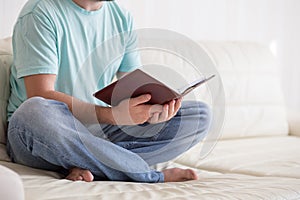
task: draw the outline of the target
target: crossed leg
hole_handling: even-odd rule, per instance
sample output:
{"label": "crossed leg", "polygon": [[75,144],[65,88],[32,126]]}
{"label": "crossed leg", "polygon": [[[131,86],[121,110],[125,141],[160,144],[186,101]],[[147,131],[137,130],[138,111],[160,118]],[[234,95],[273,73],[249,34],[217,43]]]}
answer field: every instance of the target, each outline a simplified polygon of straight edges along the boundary
{"label": "crossed leg", "polygon": [[[96,135],[100,132],[102,132],[99,137],[103,137],[103,131],[108,140],[139,155],[150,165],[168,161],[176,157],[184,152],[204,138],[206,136],[208,129],[210,120],[209,111],[206,105],[200,102],[183,102],[182,108],[179,111],[175,117],[168,122],[152,125],[147,123],[140,126],[127,126],[97,125],[93,125],[90,131]],[[190,169],[171,168],[163,170],[164,178],[164,182],[172,182],[192,180],[196,180],[197,176],[196,172]],[[66,179],[75,180],[80,179],[83,175],[85,181],[89,181],[92,175],[90,171],[77,168],[74,168]]]}
{"label": "crossed leg", "polygon": [[[200,140],[206,135],[208,127],[208,112],[202,109],[202,121],[201,116],[193,114],[192,110],[195,110],[195,105],[185,109],[184,107],[180,111],[173,119],[166,123],[158,133],[152,133],[153,137],[135,137],[140,130],[135,127],[124,127],[118,129],[115,127],[105,127],[109,130],[105,133],[108,137],[105,139],[95,136],[72,115],[65,104],[60,102],[41,98],[32,98],[23,103],[10,119],[8,134],[8,152],[13,160],[18,163],[33,167],[56,171],[60,169],[71,169],[67,178],[71,180],[77,180],[92,181],[94,176],[102,180],[105,179],[122,181],[153,182],[193,180],[197,178],[194,171],[175,168],[165,170],[160,172],[150,169],[149,165],[155,164],[161,162],[174,158],[182,153]],[[198,128],[186,126],[196,122],[199,122]],[[128,134],[124,134],[124,128],[127,132]],[[159,125],[151,127],[155,129]],[[185,110],[189,110],[188,115]],[[172,149],[176,149],[175,153]]]}

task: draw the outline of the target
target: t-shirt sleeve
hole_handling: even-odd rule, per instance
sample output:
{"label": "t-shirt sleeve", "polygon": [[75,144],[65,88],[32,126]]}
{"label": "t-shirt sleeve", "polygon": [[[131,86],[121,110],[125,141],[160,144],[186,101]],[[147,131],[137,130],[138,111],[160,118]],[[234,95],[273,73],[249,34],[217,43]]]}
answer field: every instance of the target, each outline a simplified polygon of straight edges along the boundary
{"label": "t-shirt sleeve", "polygon": [[125,35],[126,46],[125,47],[125,52],[118,71],[123,72],[129,72],[134,70],[142,66],[140,56],[140,54],[137,48],[138,48],[138,38],[137,33],[134,29],[133,23],[133,19],[131,15],[129,15],[128,20],[128,32],[124,33]]}
{"label": "t-shirt sleeve", "polygon": [[45,17],[31,13],[26,15],[19,19],[15,26],[13,38],[14,60],[14,64],[16,68],[17,72],[17,78],[21,78],[27,76],[37,74],[58,74],[58,60],[55,29],[51,24],[49,20]]}

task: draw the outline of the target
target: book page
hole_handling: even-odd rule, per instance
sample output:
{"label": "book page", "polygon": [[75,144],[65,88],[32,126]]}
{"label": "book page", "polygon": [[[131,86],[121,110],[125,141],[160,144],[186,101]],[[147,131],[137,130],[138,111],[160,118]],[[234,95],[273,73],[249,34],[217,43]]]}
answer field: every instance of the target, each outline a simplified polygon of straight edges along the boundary
{"label": "book page", "polygon": [[187,86],[189,83],[187,79],[181,74],[178,73],[174,70],[167,69],[162,67],[155,67],[151,66],[149,67],[145,67],[141,68],[141,70],[158,80],[164,84],[171,89],[178,93],[178,88],[181,88]]}
{"label": "book page", "polygon": [[197,80],[184,87],[180,89],[178,89],[178,93],[179,93],[183,96],[187,94],[193,90],[206,82],[216,76],[214,75],[209,76],[211,77],[200,79],[201,80]]}

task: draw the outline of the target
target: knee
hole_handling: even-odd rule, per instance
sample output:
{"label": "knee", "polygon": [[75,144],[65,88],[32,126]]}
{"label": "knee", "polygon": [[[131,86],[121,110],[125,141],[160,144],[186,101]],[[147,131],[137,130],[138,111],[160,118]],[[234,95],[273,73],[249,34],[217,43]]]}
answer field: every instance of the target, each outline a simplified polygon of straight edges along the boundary
{"label": "knee", "polygon": [[56,141],[57,140],[62,140],[63,135],[59,132],[62,119],[64,116],[65,110],[68,110],[66,104],[57,101],[45,99],[40,97],[33,97],[23,102],[19,108],[15,112],[12,116],[9,122],[8,133],[8,140],[13,142],[14,138],[34,138],[44,140],[44,139]]}
{"label": "knee", "polygon": [[10,120],[9,124],[24,124],[25,122],[28,123],[33,123],[37,121],[42,119],[43,116],[40,114],[44,112],[46,105],[46,99],[39,97],[34,97],[32,98],[31,98],[22,103],[19,108],[15,111]]}
{"label": "knee", "polygon": [[21,104],[19,108],[15,111],[11,118],[9,122],[8,133],[8,140],[12,143],[15,137],[15,139],[19,137],[24,137],[25,134],[28,130],[30,133],[34,133],[34,129],[38,127],[38,126],[44,118],[42,114],[43,113],[45,109],[46,99],[39,97],[34,97],[27,100]]}
{"label": "knee", "polygon": [[9,122],[9,128],[15,128],[27,130],[30,130],[34,132],[38,132],[47,128],[47,127],[56,128],[56,122],[61,118],[69,111],[67,106],[64,103],[52,100],[45,99],[41,97],[34,97],[25,101],[21,105],[15,112],[12,116]]}
{"label": "knee", "polygon": [[48,100],[42,97],[32,97],[23,102],[19,108],[18,107],[17,111],[29,113],[34,114],[39,113],[41,111],[45,110],[48,104],[49,106]]}
{"label": "knee", "polygon": [[200,137],[202,139],[208,134],[212,119],[211,109],[210,108],[206,103],[198,101],[187,101],[182,103],[182,107],[180,111],[180,113],[184,119],[185,117],[189,122],[188,124],[192,125],[195,130],[197,134],[196,135]]}

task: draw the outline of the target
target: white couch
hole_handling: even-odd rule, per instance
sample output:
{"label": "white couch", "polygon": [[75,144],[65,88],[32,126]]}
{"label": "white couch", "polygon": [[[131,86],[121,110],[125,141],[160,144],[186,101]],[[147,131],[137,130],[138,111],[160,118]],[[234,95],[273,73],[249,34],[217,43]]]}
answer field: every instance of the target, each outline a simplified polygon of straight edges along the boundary
{"label": "white couch", "polygon": [[[0,40],[0,112],[1,121],[0,130],[0,164],[18,173],[23,182],[26,199],[31,200],[78,199],[82,200],[113,199],[215,199],[300,199],[300,153],[300,138],[292,135],[286,115],[279,79],[276,72],[277,67],[273,57],[267,48],[258,44],[249,42],[200,42],[199,44],[206,52],[216,65],[224,84],[226,99],[226,117],[222,137],[218,142],[213,151],[204,159],[199,159],[199,152],[200,144],[175,160],[155,166],[161,168],[174,166],[194,168],[198,172],[199,180],[186,182],[171,183],[148,184],[125,182],[112,182],[108,181],[87,183],[83,182],[73,182],[63,179],[58,173],[35,169],[11,163],[5,151],[6,106],[9,95],[9,68],[12,62],[11,39],[6,40]],[[164,58],[158,56],[164,63]],[[23,193],[19,189],[16,193]],[[6,181],[0,184],[6,185]],[[4,188],[0,185],[0,190]]]}

